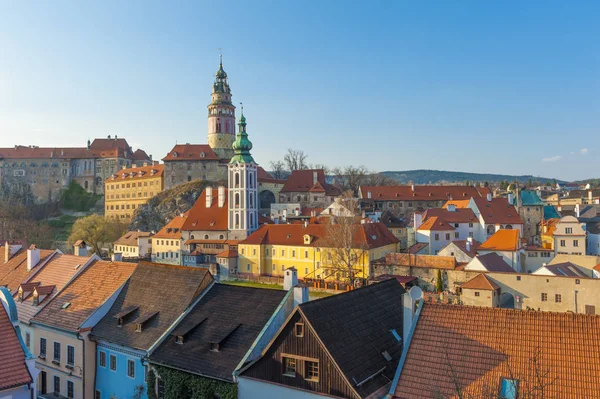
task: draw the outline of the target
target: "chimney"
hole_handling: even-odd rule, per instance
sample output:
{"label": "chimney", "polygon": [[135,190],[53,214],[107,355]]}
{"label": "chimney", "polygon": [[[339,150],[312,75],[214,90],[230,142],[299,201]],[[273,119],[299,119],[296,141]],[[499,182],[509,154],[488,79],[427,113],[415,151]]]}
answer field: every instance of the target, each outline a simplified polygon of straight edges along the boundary
{"label": "chimney", "polygon": [[40,260],[40,250],[36,247],[35,243],[34,245],[33,243],[27,251],[27,271],[31,271],[35,266],[37,266]]}
{"label": "chimney", "polygon": [[87,245],[83,240],[78,240],[74,245],[74,255],[77,256],[81,256],[86,257],[88,256]]}
{"label": "chimney", "polygon": [[515,205],[514,202],[514,195],[513,193],[509,193],[508,196],[508,201],[510,205]]}
{"label": "chimney", "polygon": [[372,194],[371,191],[368,191],[367,196],[368,199],[371,199],[372,198]]}
{"label": "chimney", "polygon": [[143,162],[143,167],[149,166],[148,162],[146,161]]}
{"label": "chimney", "polygon": [[218,189],[218,207],[220,208],[224,207],[225,200],[226,198],[225,191],[225,187],[223,186],[219,186]]}
{"label": "chimney", "polygon": [[588,201],[589,201],[588,203],[592,204],[593,198],[593,192],[592,190],[588,190]]}
{"label": "chimney", "polygon": [[288,291],[294,287],[296,287],[298,284],[297,270],[293,267],[291,267],[287,269],[286,268],[285,272],[283,288],[284,290]]}
{"label": "chimney", "polygon": [[415,212],[413,216],[414,226],[415,233],[422,223],[422,214]]}
{"label": "chimney", "polygon": [[457,211],[456,206],[455,204],[448,204],[447,209],[448,212],[455,212]]}
{"label": "chimney", "polygon": [[414,193],[415,190],[415,186],[414,183],[411,183],[411,189]]}
{"label": "chimney", "polygon": [[110,139],[111,139],[111,135],[108,135],[107,138]]}
{"label": "chimney", "polygon": [[10,260],[11,254],[11,250],[10,246],[8,242],[5,243],[4,259],[4,263],[6,263]]}
{"label": "chimney", "polygon": [[471,243],[468,239],[466,242],[466,251],[469,252],[471,251]]}
{"label": "chimney", "polygon": [[580,216],[580,204],[576,204],[575,207],[575,213],[577,218],[581,217]]}
{"label": "chimney", "polygon": [[317,171],[313,171],[313,185],[317,183],[318,179],[318,173]]}
{"label": "chimney", "polygon": [[122,253],[113,253],[111,257],[111,260],[114,262],[121,262],[122,260]]}
{"label": "chimney", "polygon": [[408,336],[414,322],[415,315],[417,308],[417,302],[423,299],[423,293],[421,289],[417,286],[413,286],[402,296],[403,310],[404,310],[402,338],[404,340]]}
{"label": "chimney", "polygon": [[490,202],[492,201],[492,195],[493,194],[489,193],[487,195],[487,201]]}
{"label": "chimney", "polygon": [[210,208],[212,204],[212,187],[206,187],[205,191],[206,197],[206,208]]}

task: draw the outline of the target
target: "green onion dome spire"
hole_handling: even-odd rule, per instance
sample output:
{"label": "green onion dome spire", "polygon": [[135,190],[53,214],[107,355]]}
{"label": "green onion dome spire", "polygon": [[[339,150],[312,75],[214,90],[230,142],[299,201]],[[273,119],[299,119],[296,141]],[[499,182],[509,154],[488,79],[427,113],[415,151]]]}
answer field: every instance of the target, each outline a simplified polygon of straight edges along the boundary
{"label": "green onion dome spire", "polygon": [[234,151],[234,155],[229,163],[256,163],[250,153],[250,151],[252,148],[252,144],[248,137],[246,130],[246,119],[243,113],[243,106],[241,109],[241,114],[238,126],[239,126],[237,135],[232,147]]}

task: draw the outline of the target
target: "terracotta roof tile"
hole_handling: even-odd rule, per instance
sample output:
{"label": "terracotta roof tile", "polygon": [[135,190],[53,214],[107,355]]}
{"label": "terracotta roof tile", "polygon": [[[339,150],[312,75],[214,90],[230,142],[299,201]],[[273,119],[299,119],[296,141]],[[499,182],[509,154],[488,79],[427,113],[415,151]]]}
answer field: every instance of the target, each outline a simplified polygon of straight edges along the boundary
{"label": "terracotta roof tile", "polygon": [[225,258],[237,258],[238,256],[238,252],[234,250],[230,249],[228,249],[216,255],[216,257]]}
{"label": "terracotta roof tile", "polygon": [[198,145],[192,144],[179,144],[174,146],[172,150],[162,159],[164,162],[175,161],[186,161],[219,160],[218,156],[208,144],[202,144]]}
{"label": "terracotta roof tile", "polygon": [[467,289],[488,290],[496,290],[500,288],[497,284],[484,274],[478,274],[477,276],[468,281],[461,285],[461,289]]}
{"label": "terracotta roof tile", "polygon": [[154,178],[161,177],[164,171],[164,163],[159,165],[153,165],[130,168],[117,171],[112,176],[105,180],[106,183],[114,182],[133,181],[145,180],[150,178]]}
{"label": "terracotta roof tile", "polygon": [[0,302],[0,360],[1,364],[0,369],[0,391],[15,387],[32,383],[33,381],[25,362],[25,354],[15,329],[4,307]]}
{"label": "terracotta roof tile", "polygon": [[205,189],[188,212],[188,215],[182,226],[182,230],[189,231],[227,231],[228,227],[228,190],[225,188],[225,198],[223,206],[219,207],[218,198],[218,189],[213,187],[211,206],[207,208],[206,204],[207,190]]}
{"label": "terracotta roof tile", "polygon": [[[25,249],[21,249],[13,255],[7,263],[0,262],[0,286],[5,286],[14,294],[19,287],[23,282],[27,281],[30,276],[36,273],[39,269],[35,268],[30,271],[27,271],[27,252]],[[54,252],[53,250],[40,250],[40,261],[38,265],[41,265],[49,259]],[[3,251],[0,255],[1,256],[5,255]]]}
{"label": "terracotta roof tile", "polygon": [[424,220],[434,216],[438,217],[438,219],[444,221],[448,223],[477,223],[479,222],[473,211],[469,208],[458,208],[454,211],[448,211],[447,209],[434,208],[428,209],[423,212],[422,216]]}
{"label": "terracotta roof tile", "polygon": [[[542,382],[545,386],[544,397],[567,399],[600,398],[600,347],[597,333],[600,329],[600,317],[579,314],[526,311],[507,309],[424,303],[395,392],[395,397],[404,399],[457,398],[455,382],[459,383],[464,392],[462,397],[497,397],[501,378],[513,377],[519,380],[520,397],[531,390],[535,372],[547,373]],[[533,360],[537,360],[539,367],[533,366]]]}
{"label": "terracotta roof tile", "polygon": [[488,188],[468,186],[444,186],[422,185],[414,185],[414,192],[409,184],[400,186],[360,186],[361,199],[369,199],[368,193],[371,193],[370,199],[374,200],[393,201],[408,201],[412,200],[431,201],[441,201],[465,199],[484,197],[491,192]]}
{"label": "terracotta roof tile", "polygon": [[491,202],[485,198],[473,198],[473,199],[483,219],[486,224],[510,224],[514,225],[519,224],[523,224],[522,220],[514,206],[509,204],[507,198],[492,198]]}
{"label": "terracotta roof tile", "polygon": [[479,246],[478,251],[509,251],[513,252],[518,250],[522,247],[521,242],[519,235],[519,230],[510,230],[502,229],[495,232],[495,233]]}
{"label": "terracotta roof tile", "polygon": [[433,216],[428,218],[424,223],[417,228],[417,230],[426,231],[454,231],[455,228],[437,216]]}
{"label": "terracotta roof tile", "polygon": [[125,262],[95,261],[90,265],[43,308],[31,321],[75,332],[79,330],[82,324],[91,315],[120,287],[124,284],[136,268],[137,264]]}
{"label": "terracotta roof tile", "polygon": [[[280,192],[282,193],[293,192],[310,192],[312,188],[313,191],[324,192],[329,196],[334,196],[341,195],[342,191],[336,186],[326,183],[325,174],[322,169],[311,169],[307,170],[298,170],[292,171],[291,175],[289,176]],[[315,180],[315,173],[316,175],[316,183]]]}
{"label": "terracotta roof tile", "polygon": [[158,232],[151,238],[155,239],[157,238],[176,239],[180,239],[182,235],[181,231],[189,212],[187,212],[176,216],[168,223]]}

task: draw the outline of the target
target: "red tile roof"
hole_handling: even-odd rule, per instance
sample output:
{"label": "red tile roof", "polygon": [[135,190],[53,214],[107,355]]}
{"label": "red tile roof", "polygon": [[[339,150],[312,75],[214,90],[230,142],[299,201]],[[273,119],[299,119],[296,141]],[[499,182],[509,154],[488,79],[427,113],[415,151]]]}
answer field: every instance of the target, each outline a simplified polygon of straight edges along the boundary
{"label": "red tile roof", "polygon": [[[60,291],[70,280],[76,274],[80,272],[85,264],[91,258],[72,255],[58,254],[57,252],[42,268],[36,267],[37,271],[33,276],[30,276],[28,282],[32,283],[36,282],[43,286],[52,286],[54,294]],[[26,323],[48,303],[50,299],[49,297],[41,299],[38,306],[33,306],[32,298],[34,297],[30,296],[21,302],[17,301],[17,307],[20,321]]]}
{"label": "red tile roof", "polygon": [[136,161],[149,161],[150,159],[149,157],[145,151],[141,149],[137,149],[133,154],[133,160]]}
{"label": "red tile roof", "polygon": [[468,281],[461,285],[462,290],[463,289],[489,290],[493,291],[500,288],[498,285],[484,274],[478,274],[477,276]]}
{"label": "red tile roof", "polygon": [[506,198],[492,198],[491,202],[484,198],[473,198],[474,201],[483,219],[486,224],[523,224],[522,220],[514,206],[510,205]]}
{"label": "red tile roof", "polygon": [[438,217],[434,216],[427,219],[422,225],[417,228],[417,230],[424,231],[452,231],[456,229],[451,225]]}
{"label": "red tile roof", "polygon": [[216,255],[216,257],[225,258],[237,258],[238,256],[238,252],[234,250],[230,249],[228,249]]}
{"label": "red tile roof", "polygon": [[176,216],[159,231],[151,238],[155,239],[157,238],[176,239],[180,239],[182,235],[181,232],[182,227],[186,220],[189,213],[189,211],[187,212]]}
{"label": "red tile roof", "polygon": [[522,247],[521,242],[519,235],[519,230],[510,230],[502,229],[495,232],[495,233],[479,246],[478,251],[508,251],[513,252],[518,250]]}
{"label": "red tile roof", "polygon": [[410,185],[404,185],[402,186],[361,186],[360,189],[361,198],[365,199],[369,199],[368,193],[371,193],[370,199],[374,200],[395,201],[408,201],[412,200],[435,201],[441,201],[476,198],[485,197],[491,192],[489,188],[468,186],[444,186],[422,185],[415,185],[413,190]]}
{"label": "red tile roof", "polygon": [[131,149],[125,139],[95,139],[89,149],[85,147],[57,148],[42,147],[17,146],[10,148],[0,148],[0,158],[11,159],[82,159],[115,157],[128,158],[132,157]]}
{"label": "red tile roof", "polygon": [[541,376],[541,385],[545,385],[543,397],[565,399],[600,398],[600,346],[597,341],[600,328],[600,317],[580,314],[527,311],[507,309],[424,303],[395,390],[395,398],[416,399],[441,397],[448,398],[457,398],[455,382],[463,389],[463,397],[484,398],[497,397],[501,377],[519,379],[519,397],[540,397],[541,392],[532,393],[536,370]]}
{"label": "red tile roof", "polygon": [[164,171],[164,163],[159,165],[153,165],[123,169],[116,172],[112,176],[105,180],[106,183],[114,182],[131,181],[135,181],[144,180],[150,178],[154,178],[162,176]]}
{"label": "red tile roof", "polygon": [[179,144],[174,146],[172,150],[162,159],[164,162],[175,161],[191,161],[214,160],[219,160],[219,158],[209,145],[205,144],[196,145],[194,144]]}
{"label": "red tile roof", "polygon": [[95,261],[79,275],[55,297],[34,317],[32,321],[74,332],[78,331],[81,325],[120,287],[124,284],[135,269],[138,264],[126,262]]}
{"label": "red tile roof", "polygon": [[[27,253],[26,249],[21,249],[13,255],[7,263],[3,263],[4,252],[0,253],[0,286],[6,286],[14,295],[21,284],[28,280],[30,276],[40,271],[37,267],[32,269],[31,271],[27,271]],[[44,264],[55,251],[50,250],[40,250],[40,261],[37,266],[39,266]]]}
{"label": "red tile roof", "polygon": [[205,189],[188,212],[188,216],[182,226],[182,230],[189,231],[227,231],[228,227],[228,190],[225,188],[225,200],[222,207],[218,207],[218,189],[213,187],[211,206],[207,209],[206,204],[207,190]]}
{"label": "red tile roof", "polygon": [[[298,170],[292,171],[291,175],[289,176],[280,192],[282,193],[291,192],[322,192],[329,196],[334,196],[341,195],[342,191],[336,186],[326,183],[325,174],[322,169],[309,169],[307,170]],[[316,182],[315,179],[315,173],[316,175]]]}
{"label": "red tile roof", "polygon": [[428,218],[435,216],[444,221],[448,223],[478,223],[478,220],[474,213],[471,209],[467,208],[458,208],[454,211],[449,211],[446,209],[436,208],[432,208],[424,211],[422,215],[424,221]]}
{"label": "red tile roof", "polygon": [[263,168],[259,166],[258,165],[257,172],[257,178],[258,182],[271,183],[280,184],[284,184],[285,180],[276,179],[272,176]]}
{"label": "red tile roof", "polygon": [[33,383],[32,378],[28,370],[25,360],[25,354],[15,329],[3,305],[0,303],[0,373],[0,391],[16,387]]}
{"label": "red tile roof", "polygon": [[[240,242],[241,245],[247,244],[252,245],[279,245],[300,246],[325,247],[327,244],[325,237],[331,229],[335,229],[337,225],[312,224],[308,224],[305,228],[303,224],[276,224],[274,225],[263,225],[255,232],[250,235],[247,239]],[[397,243],[398,239],[381,223],[369,223],[367,224],[361,224],[359,229],[357,229],[353,244],[356,248],[365,246],[370,249]],[[304,244],[304,235],[308,235],[312,238],[309,244]]]}

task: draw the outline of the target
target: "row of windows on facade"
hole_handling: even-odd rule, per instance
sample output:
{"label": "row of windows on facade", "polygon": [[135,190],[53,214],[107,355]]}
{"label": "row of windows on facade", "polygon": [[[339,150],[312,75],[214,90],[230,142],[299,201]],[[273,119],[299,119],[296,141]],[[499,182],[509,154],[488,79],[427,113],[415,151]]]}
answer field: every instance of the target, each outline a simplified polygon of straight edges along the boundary
{"label": "row of windows on facade", "polygon": [[[283,202],[290,202],[292,201],[292,197],[290,196],[280,195],[280,201]],[[309,201],[309,196],[305,195],[303,196],[299,195],[296,197],[296,201],[305,201],[303,202]],[[312,201],[315,202],[326,199],[326,197],[320,198],[322,197],[317,196],[313,196]]]}
{"label": "row of windows on facade", "polygon": [[[435,241],[439,241],[440,239],[440,235],[439,233],[435,233],[434,235],[434,239]],[[448,240],[452,239],[451,238],[451,234],[450,233],[446,233],[445,235],[445,239]],[[457,239],[460,237],[459,232],[455,232],[454,234],[454,238]],[[468,235],[468,237],[473,238],[474,236],[473,232],[469,232]]]}
{"label": "row of windows on facade", "polygon": [[[171,176],[171,182],[174,183],[176,182],[176,176]],[[193,176],[189,175],[187,177],[187,182],[191,182],[192,181],[192,177]],[[207,180],[207,175],[205,174],[202,175],[202,180]],[[180,182],[184,182],[184,178],[182,175],[179,180]]]}
{"label": "row of windows on facade", "polygon": [[[58,398],[60,397],[64,397],[61,392],[61,380],[60,376],[55,375],[53,378],[53,395]],[[67,380],[67,398],[70,399],[74,398],[74,385],[73,381]],[[44,388],[40,387],[41,390],[44,395],[47,392],[43,392]]]}
{"label": "row of windows on facade", "polygon": [[[579,240],[573,240],[572,243],[573,247],[578,247],[579,245]],[[566,240],[560,240],[560,245],[561,247],[565,247],[566,245]]]}
{"label": "row of windows on facade", "polygon": [[[136,187],[136,183],[134,182],[135,183],[130,183],[112,184],[107,184],[107,189],[112,189],[110,190],[122,188],[120,189],[131,188]],[[155,182],[154,180],[149,180],[151,181],[137,182],[137,187],[143,187],[142,186],[142,182],[144,187],[145,186],[153,186]],[[156,184],[158,185],[159,183],[157,180]]]}
{"label": "row of windows on facade", "polygon": [[[55,363],[60,364],[61,360],[61,343],[55,341],[53,344],[53,353],[52,362]],[[75,353],[75,349],[72,345],[67,345],[67,359],[66,366],[74,366]],[[47,352],[47,342],[46,338],[40,337],[39,359],[45,360]],[[26,332],[26,345],[29,349],[30,345],[30,334]]]}
{"label": "row of windows on facade", "polygon": [[106,205],[106,209],[107,211],[112,210],[117,210],[117,212],[120,208],[122,210],[129,209],[136,209],[136,205],[134,204],[121,204],[119,209],[119,205]]}
{"label": "row of windows on facade", "polygon": [[[37,171],[29,171],[29,173],[23,169],[13,170],[13,176],[16,177],[23,177],[27,175],[28,174],[31,176],[36,176],[38,175]],[[38,174],[41,176],[56,176],[56,172],[54,171],[43,170]],[[62,169],[62,175],[66,176],[68,174],[68,170],[66,169]]]}
{"label": "row of windows on facade", "polygon": [[155,256],[156,258],[165,259],[171,258],[172,260],[173,258],[178,259],[179,257],[179,253],[177,252],[172,252],[168,251],[170,252],[156,252]]}
{"label": "row of windows on facade", "polygon": [[[131,378],[135,378],[135,361],[131,359],[127,359],[127,376]],[[111,353],[109,356],[109,362],[108,366],[111,371],[117,372],[117,357]],[[99,366],[103,368],[107,368],[107,353],[104,351],[99,351]]]}
{"label": "row of windows on facade", "polygon": [[[43,162],[38,164],[37,162],[30,162],[29,164],[25,162],[14,162],[11,164],[6,162],[2,165],[6,168],[13,167],[39,167],[46,168],[51,167],[55,168],[60,167],[58,162],[48,163],[50,162]],[[84,170],[92,170],[92,163],[90,160],[89,165],[87,161],[84,164]],[[61,162],[60,166],[64,167],[68,167],[70,163],[66,162]],[[97,168],[101,167],[101,160],[96,160],[96,166]],[[126,166],[131,164],[130,163],[122,161],[118,164]],[[110,165],[116,165],[116,160],[112,159],[110,161]]]}
{"label": "row of windows on facade", "polygon": [[[125,199],[136,199],[135,193],[131,194],[132,193],[128,193],[126,194],[121,194],[123,195],[115,194],[117,195],[109,194],[111,195],[106,195],[106,198],[111,200],[116,199],[114,200]],[[138,192],[137,198],[140,198],[145,197],[143,198],[153,197],[156,193],[152,191],[150,192]]]}
{"label": "row of windows on facade", "polygon": [[219,161],[213,160],[205,160],[199,163],[197,160],[182,160],[178,162],[170,162],[165,164],[165,170],[175,174],[174,169],[187,170],[189,171],[195,169],[206,169],[210,168],[213,169],[213,166],[217,165]]}
{"label": "row of windows on facade", "polygon": [[[548,258],[551,257],[551,252],[540,252],[539,256],[542,257]],[[538,257],[538,252],[528,252],[528,257]]]}

